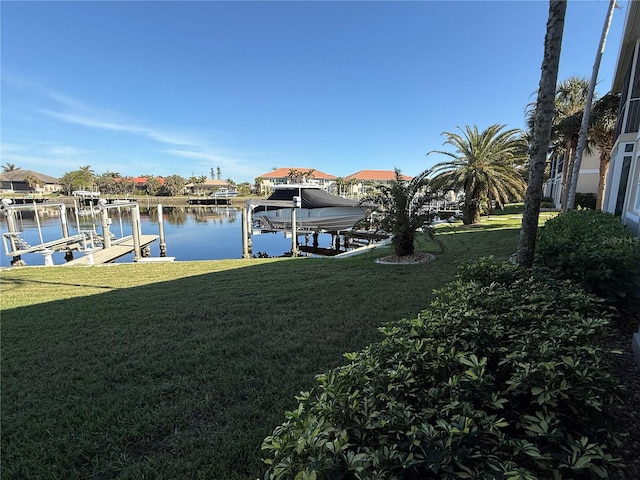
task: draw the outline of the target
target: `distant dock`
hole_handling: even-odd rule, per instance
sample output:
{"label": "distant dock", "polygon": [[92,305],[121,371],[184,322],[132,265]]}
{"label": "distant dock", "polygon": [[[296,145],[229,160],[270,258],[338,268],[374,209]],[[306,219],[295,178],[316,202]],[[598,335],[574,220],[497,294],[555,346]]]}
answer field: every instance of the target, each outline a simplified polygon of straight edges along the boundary
{"label": "distant dock", "polygon": [[196,197],[194,198],[188,198],[187,202],[190,205],[230,205],[231,197],[227,198],[223,197]]}

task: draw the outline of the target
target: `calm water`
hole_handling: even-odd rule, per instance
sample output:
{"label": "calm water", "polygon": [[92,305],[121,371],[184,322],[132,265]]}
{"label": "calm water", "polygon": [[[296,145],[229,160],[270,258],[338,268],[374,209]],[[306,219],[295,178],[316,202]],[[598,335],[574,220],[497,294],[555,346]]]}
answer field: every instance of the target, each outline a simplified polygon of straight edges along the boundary
{"label": "calm water", "polygon": [[[241,210],[226,206],[204,207],[163,207],[165,239],[167,250],[167,256],[175,257],[176,261],[195,260],[230,259],[242,258]],[[33,246],[63,237],[58,209],[47,208],[39,210],[42,240],[37,227],[37,221],[33,212],[18,213],[17,226],[26,242]],[[252,237],[254,255],[260,252],[273,256],[279,256],[291,250],[291,239],[284,237],[282,233],[259,234]],[[81,210],[77,218],[73,209],[67,208],[69,235],[78,233],[78,222],[81,230],[94,229],[101,234],[99,213],[91,213],[90,209]],[[112,224],[110,230],[118,238],[132,234],[130,215],[123,208],[120,215],[117,209],[111,209],[110,214]],[[153,208],[148,211],[141,211],[142,234],[159,235],[157,210]],[[36,253],[21,256],[29,266],[44,265],[44,256]],[[11,259],[7,254],[3,242],[0,266],[9,266]],[[156,257],[160,256],[159,241],[155,240],[151,245],[151,256]],[[53,254],[55,265],[64,264],[64,252]],[[331,240],[329,235],[320,235],[320,247],[329,246]],[[7,232],[7,224],[4,217],[0,216],[0,232]],[[118,263],[133,261],[133,253],[118,259]],[[82,255],[78,252],[74,252],[75,259]]]}

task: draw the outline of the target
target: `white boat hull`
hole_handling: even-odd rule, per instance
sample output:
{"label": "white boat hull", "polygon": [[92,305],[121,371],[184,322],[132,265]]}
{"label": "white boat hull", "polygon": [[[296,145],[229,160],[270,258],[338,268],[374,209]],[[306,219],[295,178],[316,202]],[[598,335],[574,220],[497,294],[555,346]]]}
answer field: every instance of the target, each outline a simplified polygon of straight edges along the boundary
{"label": "white boat hull", "polygon": [[[296,210],[296,228],[302,230],[308,230],[317,231],[321,230],[330,231],[343,231],[352,228],[356,223],[364,218],[365,214],[361,208],[357,207],[324,207],[310,209],[300,208]],[[254,212],[253,215],[254,227],[262,228],[266,230],[287,229],[291,229],[291,213],[292,209],[288,208]],[[259,222],[259,226],[254,224]]]}

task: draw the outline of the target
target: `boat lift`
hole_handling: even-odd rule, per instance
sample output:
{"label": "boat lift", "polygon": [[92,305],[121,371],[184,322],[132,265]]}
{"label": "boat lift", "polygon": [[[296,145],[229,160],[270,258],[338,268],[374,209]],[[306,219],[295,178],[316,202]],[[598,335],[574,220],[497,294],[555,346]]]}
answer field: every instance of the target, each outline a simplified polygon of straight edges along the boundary
{"label": "boat lift", "polygon": [[[26,264],[21,256],[30,253],[40,253],[44,255],[45,265],[53,265],[52,254],[56,251],[79,249],[81,243],[86,240],[82,233],[70,236],[68,227],[65,204],[61,203],[49,204],[30,204],[13,205],[10,199],[2,199],[0,206],[0,213],[6,217],[8,232],[2,234],[5,254],[12,257],[11,266],[25,266]],[[39,217],[38,208],[58,208],[61,224],[62,238],[44,243]],[[31,246],[22,238],[17,226],[17,213],[26,210],[34,210],[41,244]]]}
{"label": "boat lift", "polygon": [[[110,262],[133,250],[135,262],[150,255],[149,244],[159,237],[152,235],[142,235],[139,206],[136,201],[125,204],[109,204],[104,200],[98,200],[97,209],[100,213],[101,235],[97,233],[94,222],[93,228],[82,230],[80,225],[78,208],[76,204],[77,234],[69,235],[65,203],[41,205],[12,205],[10,200],[4,198],[0,204],[0,213],[6,217],[8,232],[2,234],[5,255],[12,257],[11,266],[25,266],[26,264],[20,256],[31,253],[43,253],[46,267],[54,265],[52,257],[53,252],[66,251],[67,264],[94,264],[94,253],[101,250],[101,260],[95,263]],[[58,208],[61,224],[62,238],[44,243],[39,217],[38,208]],[[110,230],[112,222],[108,212],[115,208],[126,208],[131,209],[132,235],[116,240]],[[17,213],[23,210],[33,210],[41,242],[37,245],[29,245],[22,237],[17,225]],[[162,206],[158,204],[161,258],[166,256],[166,247],[162,222]],[[73,250],[85,253],[86,257],[73,261]],[[128,241],[132,244],[127,248],[122,248]]]}
{"label": "boat lift", "polygon": [[283,200],[247,200],[245,206],[242,212],[242,258],[251,258],[252,254],[252,244],[251,237],[253,228],[252,211],[259,206],[268,206],[282,208],[291,208],[291,232],[292,244],[291,255],[296,258],[299,254],[297,239],[297,225],[296,213],[297,209],[301,207],[301,196],[294,196],[293,201]]}

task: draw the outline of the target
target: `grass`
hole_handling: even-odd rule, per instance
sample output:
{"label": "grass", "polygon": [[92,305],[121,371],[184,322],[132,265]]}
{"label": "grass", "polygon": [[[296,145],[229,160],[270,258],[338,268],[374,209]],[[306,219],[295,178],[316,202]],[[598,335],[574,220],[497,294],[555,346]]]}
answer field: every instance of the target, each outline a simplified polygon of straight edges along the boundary
{"label": "grass", "polygon": [[414,316],[430,302],[431,292],[453,278],[458,263],[489,255],[505,259],[516,249],[520,220],[511,213],[486,219],[478,226],[442,226],[438,232],[448,251],[441,255],[434,244],[420,243],[418,250],[435,252],[438,258],[429,264],[392,266],[373,263],[373,258],[390,254],[386,249],[347,259],[259,259],[63,268],[34,267],[1,272],[2,382],[2,478],[100,479],[117,478],[256,479],[262,472],[260,443],[284,418],[283,412],[296,406],[294,394],[313,387],[315,375],[343,362],[342,353],[358,350],[380,338],[376,327],[398,318]]}

